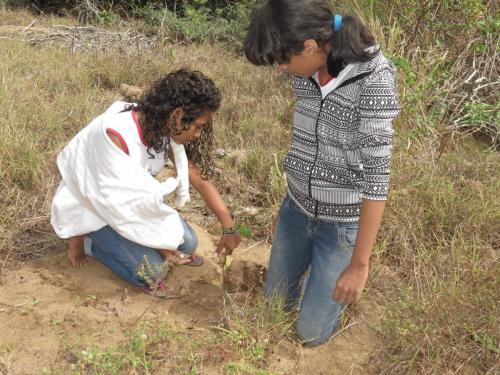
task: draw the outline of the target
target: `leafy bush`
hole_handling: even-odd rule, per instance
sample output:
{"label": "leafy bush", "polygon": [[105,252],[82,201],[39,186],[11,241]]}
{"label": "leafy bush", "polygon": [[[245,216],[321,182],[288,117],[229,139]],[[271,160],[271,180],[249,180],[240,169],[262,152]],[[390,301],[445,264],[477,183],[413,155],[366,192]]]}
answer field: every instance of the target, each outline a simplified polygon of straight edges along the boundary
{"label": "leafy bush", "polygon": [[135,19],[143,22],[146,31],[152,32],[162,31],[177,41],[204,42],[221,42],[235,50],[240,50],[250,9],[255,4],[257,0],[246,0],[242,1],[230,0],[169,0],[165,1],[145,0],[33,0],[16,1],[10,0],[3,0],[9,7],[28,7],[34,11],[52,12],[63,15],[70,15],[78,18],[80,22],[108,26],[115,24],[121,19]]}
{"label": "leafy bush", "polygon": [[182,11],[176,10],[177,11],[170,10],[166,7],[160,7],[156,5],[148,5],[134,10],[133,14],[143,20],[149,28],[160,28],[165,29],[168,34],[175,36],[176,40],[182,39],[194,42],[221,42],[230,47],[236,50],[241,49],[241,44],[245,34],[246,23],[253,1],[245,1],[228,5],[224,8],[213,8],[207,5],[205,0],[199,0],[185,4]]}

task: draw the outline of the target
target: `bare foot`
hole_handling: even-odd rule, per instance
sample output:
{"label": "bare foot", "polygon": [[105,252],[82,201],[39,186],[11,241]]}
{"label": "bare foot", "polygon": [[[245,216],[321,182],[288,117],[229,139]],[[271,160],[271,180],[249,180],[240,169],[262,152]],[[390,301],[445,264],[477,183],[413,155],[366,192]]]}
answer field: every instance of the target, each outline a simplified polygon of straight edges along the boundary
{"label": "bare foot", "polygon": [[68,253],[67,252],[68,259],[71,265],[76,268],[80,268],[86,265],[86,257],[84,253],[84,236],[78,236],[70,238],[69,242]]}

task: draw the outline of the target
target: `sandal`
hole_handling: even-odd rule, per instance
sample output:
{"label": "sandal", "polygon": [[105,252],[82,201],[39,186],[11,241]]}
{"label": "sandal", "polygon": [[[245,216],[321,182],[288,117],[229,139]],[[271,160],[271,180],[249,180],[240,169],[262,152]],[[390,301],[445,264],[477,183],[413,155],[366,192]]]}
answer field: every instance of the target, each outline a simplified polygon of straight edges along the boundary
{"label": "sandal", "polygon": [[185,265],[190,266],[200,266],[204,264],[204,258],[201,256],[193,255],[191,255],[187,258],[191,260],[191,262],[185,264]]}
{"label": "sandal", "polygon": [[156,286],[152,287],[146,287],[142,289],[144,293],[157,298],[166,299],[179,298],[180,296],[179,295],[175,293],[175,289],[167,285],[164,281],[159,281]]}

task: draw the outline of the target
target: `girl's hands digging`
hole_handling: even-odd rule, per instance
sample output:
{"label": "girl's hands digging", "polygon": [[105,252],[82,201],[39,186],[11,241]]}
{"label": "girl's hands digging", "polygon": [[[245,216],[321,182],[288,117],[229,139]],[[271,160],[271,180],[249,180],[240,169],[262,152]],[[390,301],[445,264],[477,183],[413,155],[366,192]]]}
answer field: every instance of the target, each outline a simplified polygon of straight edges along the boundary
{"label": "girl's hands digging", "polygon": [[239,233],[235,232],[236,233],[227,234],[223,234],[219,242],[215,252],[216,252],[217,256],[226,255],[231,255],[236,247],[240,244],[241,240],[241,236]]}

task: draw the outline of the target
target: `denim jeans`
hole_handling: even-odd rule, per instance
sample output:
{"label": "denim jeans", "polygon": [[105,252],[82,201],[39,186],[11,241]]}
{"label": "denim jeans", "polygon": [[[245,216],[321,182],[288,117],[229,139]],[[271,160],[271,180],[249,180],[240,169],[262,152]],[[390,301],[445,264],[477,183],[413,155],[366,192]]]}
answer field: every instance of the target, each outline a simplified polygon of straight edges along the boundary
{"label": "denim jeans", "polygon": [[[158,281],[164,268],[164,258],[154,249],[133,242],[125,238],[115,231],[110,226],[106,226],[99,230],[88,234],[84,240],[84,244],[85,254],[98,260],[123,279],[139,287],[148,287],[148,281],[143,276],[144,272],[140,272],[141,268],[146,270],[148,278],[153,281]],[[181,218],[184,229],[184,241],[178,248],[178,250],[188,255],[193,253],[196,249],[198,242],[196,234],[190,226]]]}
{"label": "denim jeans", "polygon": [[[282,204],[278,216],[271,252],[268,272],[265,288],[267,298],[277,295],[285,298],[286,307],[299,306],[296,327],[297,333],[306,346],[314,346],[324,343],[330,338],[334,331],[344,306],[332,298],[337,279],[350,262],[357,234],[358,223],[330,223],[306,216],[297,206],[287,194]],[[308,270],[307,276],[303,277]]]}

